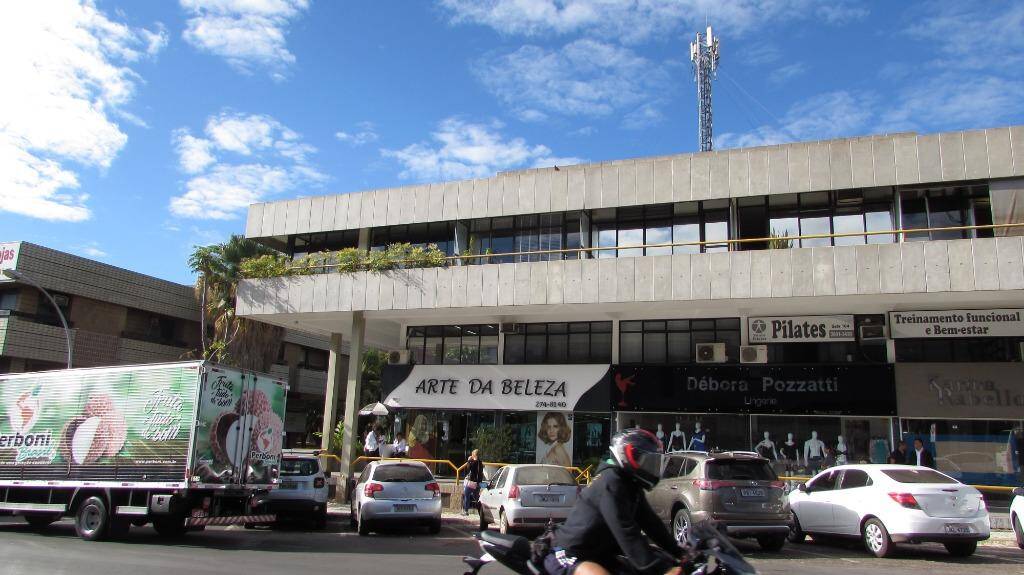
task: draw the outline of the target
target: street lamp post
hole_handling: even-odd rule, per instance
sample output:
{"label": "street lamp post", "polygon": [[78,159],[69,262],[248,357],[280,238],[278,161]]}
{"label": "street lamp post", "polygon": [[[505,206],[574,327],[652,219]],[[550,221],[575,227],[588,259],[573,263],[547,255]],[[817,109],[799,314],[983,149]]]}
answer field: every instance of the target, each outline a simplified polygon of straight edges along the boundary
{"label": "street lamp post", "polygon": [[2,274],[11,279],[24,282],[36,288],[46,296],[55,309],[64,329],[65,333],[67,348],[67,369],[72,368],[72,361],[73,357],[72,350],[71,332],[65,317],[56,301],[49,292],[36,282],[22,272],[12,269],[3,269]]}

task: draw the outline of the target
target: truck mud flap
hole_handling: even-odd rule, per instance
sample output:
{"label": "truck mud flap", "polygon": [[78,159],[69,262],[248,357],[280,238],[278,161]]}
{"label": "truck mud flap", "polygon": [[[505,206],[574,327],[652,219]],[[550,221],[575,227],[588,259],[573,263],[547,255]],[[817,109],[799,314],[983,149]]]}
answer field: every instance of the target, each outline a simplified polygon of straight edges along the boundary
{"label": "truck mud flap", "polygon": [[202,518],[190,517],[185,519],[185,523],[186,527],[232,525],[251,523],[273,523],[276,519],[276,515],[272,514],[260,514],[258,515],[230,516],[231,517],[200,517]]}

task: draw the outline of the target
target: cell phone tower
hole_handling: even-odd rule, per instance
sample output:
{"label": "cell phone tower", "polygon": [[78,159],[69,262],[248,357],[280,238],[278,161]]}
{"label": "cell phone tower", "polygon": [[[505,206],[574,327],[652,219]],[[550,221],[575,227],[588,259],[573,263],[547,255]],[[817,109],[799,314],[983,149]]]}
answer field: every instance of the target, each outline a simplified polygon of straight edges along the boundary
{"label": "cell phone tower", "polygon": [[712,81],[716,76],[719,58],[719,39],[713,36],[711,26],[708,25],[706,35],[697,32],[695,41],[690,43],[690,52],[697,89],[699,113],[699,138],[701,151],[711,151],[713,147],[712,134]]}

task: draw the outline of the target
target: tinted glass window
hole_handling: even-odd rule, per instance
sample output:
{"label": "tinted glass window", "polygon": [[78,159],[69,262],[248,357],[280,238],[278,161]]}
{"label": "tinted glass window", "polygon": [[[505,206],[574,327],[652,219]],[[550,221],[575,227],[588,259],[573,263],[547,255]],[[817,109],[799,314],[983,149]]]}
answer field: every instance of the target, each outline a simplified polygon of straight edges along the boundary
{"label": "tinted glass window", "polygon": [[832,471],[830,471],[807,483],[808,491],[820,491],[831,490],[836,487],[836,480],[839,473]]}
{"label": "tinted glass window", "polygon": [[767,462],[754,460],[715,460],[707,462],[706,471],[707,479],[724,480],[774,480],[778,477]]}
{"label": "tinted glass window", "polygon": [[867,473],[861,470],[849,469],[844,472],[841,482],[841,489],[850,489],[868,486],[872,484],[871,480]]}
{"label": "tinted glass window", "polygon": [[928,469],[901,469],[899,470],[883,470],[882,473],[894,480],[901,483],[922,484],[939,484],[960,483],[956,480],[936,471]]}
{"label": "tinted glass window", "polygon": [[387,465],[379,466],[374,473],[373,480],[383,482],[428,482],[433,480],[432,475],[426,467],[421,465],[414,465],[399,464],[395,465]]}
{"label": "tinted glass window", "polygon": [[673,478],[678,476],[683,464],[684,459],[677,457],[668,457],[666,463],[662,476],[664,478]]}
{"label": "tinted glass window", "polygon": [[683,477],[690,475],[696,470],[698,464],[697,460],[686,458],[680,476]]}
{"label": "tinted glass window", "polygon": [[318,465],[316,460],[312,459],[288,459],[286,458],[282,460],[280,474],[282,476],[305,476],[314,475],[318,470]]}
{"label": "tinted glass window", "polygon": [[515,483],[519,485],[576,485],[576,482],[572,476],[566,469],[558,467],[534,466],[520,468],[516,471],[515,478]]}

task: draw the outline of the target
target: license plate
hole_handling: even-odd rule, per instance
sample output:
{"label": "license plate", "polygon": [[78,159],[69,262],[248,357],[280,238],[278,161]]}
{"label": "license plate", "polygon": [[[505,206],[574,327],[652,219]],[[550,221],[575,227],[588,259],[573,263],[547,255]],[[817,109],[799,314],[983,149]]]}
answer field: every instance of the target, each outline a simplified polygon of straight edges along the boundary
{"label": "license plate", "polygon": [[416,505],[412,504],[394,504],[393,507],[393,511],[398,513],[407,512],[412,512],[416,511]]}
{"label": "license plate", "polygon": [[740,492],[742,497],[752,497],[750,498],[759,497],[765,497],[765,490],[762,488],[744,488],[740,490]]}
{"label": "license plate", "polygon": [[282,489],[297,489],[298,487],[298,483],[292,482],[285,482],[280,485],[281,490]]}
{"label": "license plate", "polygon": [[971,527],[967,524],[951,523],[953,524],[945,524],[945,533],[950,534],[971,534]]}
{"label": "license plate", "polygon": [[204,518],[208,516],[208,512],[202,509],[193,509],[191,515],[194,518]]}
{"label": "license plate", "polygon": [[553,503],[560,502],[562,498],[560,495],[537,495],[538,501],[544,503]]}

